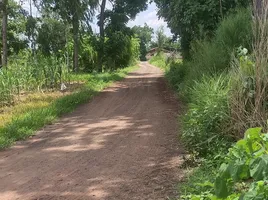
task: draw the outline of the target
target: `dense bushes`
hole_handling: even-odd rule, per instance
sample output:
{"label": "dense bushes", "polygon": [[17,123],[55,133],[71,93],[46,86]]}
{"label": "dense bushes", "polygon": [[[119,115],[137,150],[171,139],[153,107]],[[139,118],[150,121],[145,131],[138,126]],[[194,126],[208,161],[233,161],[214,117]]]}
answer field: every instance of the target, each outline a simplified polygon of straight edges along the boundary
{"label": "dense bushes", "polygon": [[[214,38],[210,41],[197,41],[192,44],[192,60],[181,63],[171,59],[167,59],[161,53],[152,58],[150,62],[166,70],[166,76],[169,82],[178,92],[184,96],[188,103],[188,111],[183,121],[183,129],[182,138],[185,144],[193,153],[194,150],[198,154],[204,156],[212,153],[217,154],[222,146],[227,146],[225,141],[231,138],[237,138],[242,135],[237,132],[237,127],[232,125],[234,116],[232,98],[240,88],[244,90],[241,86],[245,77],[241,79],[234,70],[242,72],[244,68],[251,68],[254,66],[247,61],[242,62],[241,52],[243,49],[241,46],[249,47],[253,39],[251,28],[251,17],[248,9],[242,9],[224,19],[217,30]],[[237,66],[233,66],[235,62]],[[233,61],[238,60],[238,62]]]}
{"label": "dense bushes", "polygon": [[105,51],[104,64],[106,69],[113,70],[119,68],[123,68],[128,66],[132,63],[139,59],[140,52],[139,51],[140,47],[139,44],[139,40],[123,33],[118,31],[119,32],[114,32],[107,40],[105,43]]}
{"label": "dense bushes", "polygon": [[193,81],[200,79],[205,75],[211,75],[220,74],[230,69],[232,55],[236,52],[236,48],[241,46],[249,48],[252,42],[253,38],[251,23],[251,16],[249,10],[241,9],[236,14],[232,14],[223,20],[216,32],[214,38],[210,41],[197,41],[192,44],[192,48],[191,52],[192,56],[192,60],[188,61],[185,61],[185,66],[189,69],[186,77],[186,82],[190,87]]}
{"label": "dense bushes", "polygon": [[195,83],[193,87],[188,91],[191,95],[189,101],[191,102],[188,107],[188,111],[183,121],[183,127],[182,138],[184,142],[188,148],[192,152],[196,152],[200,156],[206,156],[210,154],[213,154],[226,147],[227,143],[228,133],[226,129],[230,123],[230,113],[227,101],[227,95],[229,91],[228,83],[228,79],[224,76],[218,77],[205,77],[200,81]]}
{"label": "dense bushes", "polygon": [[[172,86],[186,98],[188,105],[186,114],[182,121],[183,128],[180,135],[185,145],[192,155],[194,162],[201,159],[201,163],[182,187],[183,191],[182,199],[200,200],[233,199],[242,200],[267,199],[268,190],[266,180],[266,169],[268,165],[266,149],[268,145],[267,134],[260,133],[260,129],[251,129],[246,132],[244,140],[240,140],[247,128],[260,127],[267,129],[267,90],[268,86],[267,69],[267,35],[259,35],[253,40],[251,11],[242,9],[224,19],[220,24],[212,40],[196,41],[192,43],[191,54],[192,59],[185,61],[181,64],[172,64],[165,62],[167,71],[166,76]],[[267,23],[258,21],[255,25],[257,35],[267,30]],[[232,143],[239,140],[235,146],[231,148]],[[193,180],[200,182],[194,183],[190,182]],[[250,47],[255,42],[254,48]],[[209,168],[210,174],[206,173]],[[230,149],[227,156],[228,148]]]}
{"label": "dense bushes", "polygon": [[[189,200],[217,200],[221,199],[232,200],[254,200],[258,199],[263,200],[268,198],[267,171],[268,160],[267,149],[267,143],[268,133],[261,133],[261,128],[254,128],[246,131],[244,138],[240,140],[231,148],[230,148],[228,153],[220,167],[216,168],[212,168],[206,165],[206,168],[200,167],[201,171],[196,171],[195,175],[203,179],[197,179],[200,183],[193,184],[189,183],[188,188],[191,184],[192,187],[188,189],[186,185],[186,190],[191,192],[186,195],[182,195],[181,199]],[[209,173],[206,171],[210,169]],[[208,177],[204,176],[205,173]]]}

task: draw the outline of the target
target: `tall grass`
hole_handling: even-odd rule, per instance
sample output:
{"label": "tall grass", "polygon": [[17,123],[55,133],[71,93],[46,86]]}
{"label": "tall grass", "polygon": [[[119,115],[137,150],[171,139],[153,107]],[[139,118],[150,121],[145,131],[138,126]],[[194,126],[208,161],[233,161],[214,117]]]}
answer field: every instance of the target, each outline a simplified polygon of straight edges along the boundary
{"label": "tall grass", "polygon": [[39,97],[31,98],[27,101],[16,106],[16,110],[13,109],[13,112],[9,112],[0,114],[0,117],[9,118],[4,123],[0,124],[0,149],[10,146],[13,143],[18,140],[24,139],[28,137],[33,134],[37,130],[41,128],[45,125],[51,123],[63,114],[68,113],[72,111],[79,105],[88,101],[95,95],[114,81],[117,81],[125,77],[127,73],[135,69],[137,67],[128,67],[114,72],[98,74],[75,74],[70,77],[74,81],[79,81],[84,82],[84,86],[75,92],[65,96],[60,95],[52,96],[49,98]]}
{"label": "tall grass", "polygon": [[53,57],[47,58],[41,56],[37,56],[34,60],[28,52],[25,52],[18,57],[20,58],[11,58],[8,69],[0,69],[0,107],[7,105],[13,104],[21,95],[29,92],[33,92],[37,91],[41,92],[54,89],[60,87],[60,83],[68,81],[69,77],[68,67],[62,61],[58,59]]}
{"label": "tall grass", "polygon": [[262,127],[267,130],[268,128],[267,122],[268,116],[268,109],[267,105],[268,97],[268,73],[267,69],[268,57],[268,24],[267,20],[268,16],[268,2],[266,1],[261,2],[261,6],[257,8],[257,2],[254,1],[255,12],[253,27],[254,38],[253,47],[253,52],[251,56],[246,55],[242,55],[239,59],[235,59],[233,63],[232,80],[232,91],[230,100],[230,104],[232,108],[233,127],[239,135],[236,136],[241,137],[246,129],[249,127]]}
{"label": "tall grass", "polygon": [[230,127],[230,110],[228,104],[228,99],[229,85],[228,76],[224,75],[217,77],[204,77],[199,81],[195,83],[189,92],[191,94],[190,97],[187,114],[185,116],[183,122],[183,127],[182,138],[185,144],[191,152],[196,152],[200,156],[206,156],[210,154],[218,153],[220,149],[224,149],[230,136],[228,133],[228,127]]}
{"label": "tall grass", "polygon": [[251,44],[253,40],[252,28],[251,19],[251,14],[250,10],[246,9],[242,9],[233,14],[232,14],[225,18],[220,24],[218,28],[215,33],[215,37],[210,41],[196,41],[192,44],[192,48],[191,52],[192,56],[192,60],[188,61],[185,61],[185,64],[188,69],[188,72],[186,78],[187,79],[185,84],[190,87],[194,80],[201,79],[204,75],[208,75],[208,76],[217,74],[218,75],[222,73],[230,70],[232,57],[238,47],[242,46],[247,48],[251,50]]}

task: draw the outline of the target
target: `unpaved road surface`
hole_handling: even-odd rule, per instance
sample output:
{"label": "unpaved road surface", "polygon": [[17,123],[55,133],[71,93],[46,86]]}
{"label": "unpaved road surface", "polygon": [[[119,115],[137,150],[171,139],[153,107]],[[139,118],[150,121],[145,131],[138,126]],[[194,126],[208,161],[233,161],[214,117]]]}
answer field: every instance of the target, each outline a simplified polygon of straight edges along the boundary
{"label": "unpaved road surface", "polygon": [[178,167],[181,163],[181,149],[178,145],[177,134],[178,130],[177,123],[178,106],[173,94],[167,87],[163,79],[163,73],[157,68],[143,62],[140,68],[129,75],[126,79],[111,86],[97,96],[90,102],[81,106],[72,113],[61,118],[57,123],[47,126],[33,137],[26,141],[18,143],[11,148],[0,152],[0,200],[13,200],[17,199],[26,200],[77,200],[159,200],[174,196],[175,187],[182,173]]}

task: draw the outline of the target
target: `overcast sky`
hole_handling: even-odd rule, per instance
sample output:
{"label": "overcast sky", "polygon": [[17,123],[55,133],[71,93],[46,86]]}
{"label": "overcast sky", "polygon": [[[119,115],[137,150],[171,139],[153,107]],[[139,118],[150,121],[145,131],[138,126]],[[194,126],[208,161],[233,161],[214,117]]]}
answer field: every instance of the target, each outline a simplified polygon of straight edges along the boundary
{"label": "overcast sky", "polygon": [[[170,30],[167,26],[166,21],[165,23],[163,19],[158,19],[157,12],[157,8],[154,2],[153,4],[149,4],[148,8],[146,11],[139,13],[135,19],[135,20],[130,21],[128,24],[129,27],[134,27],[132,26],[138,25],[143,26],[145,22],[146,23],[156,31],[160,26],[163,26],[165,31],[165,34],[168,36],[172,35],[171,34]],[[94,32],[98,32],[99,29],[97,25],[96,26],[96,21],[95,19],[93,25],[92,23],[92,28]],[[23,8],[27,10],[29,10],[29,5],[28,3],[24,3]],[[36,10],[34,7],[33,10],[34,15],[36,15]],[[107,6],[108,9],[112,6],[108,3]],[[18,2],[19,2],[19,0],[15,0]]]}

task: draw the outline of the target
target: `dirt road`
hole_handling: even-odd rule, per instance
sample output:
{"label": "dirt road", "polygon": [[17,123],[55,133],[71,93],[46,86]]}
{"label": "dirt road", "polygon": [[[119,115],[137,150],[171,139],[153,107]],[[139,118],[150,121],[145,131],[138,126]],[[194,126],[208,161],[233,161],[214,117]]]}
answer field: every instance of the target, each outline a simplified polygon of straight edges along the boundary
{"label": "dirt road", "polygon": [[177,135],[177,116],[178,106],[175,97],[166,86],[161,70],[146,63],[142,63],[140,68],[122,81],[115,84],[98,95],[90,102],[81,106],[74,112],[65,116],[55,124],[46,127],[29,140],[17,143],[14,147],[0,152],[0,200],[13,200],[17,199],[26,200],[61,200],[65,199],[76,200],[159,200],[174,196],[174,187],[182,173],[178,167],[181,162],[181,150],[178,146]]}

